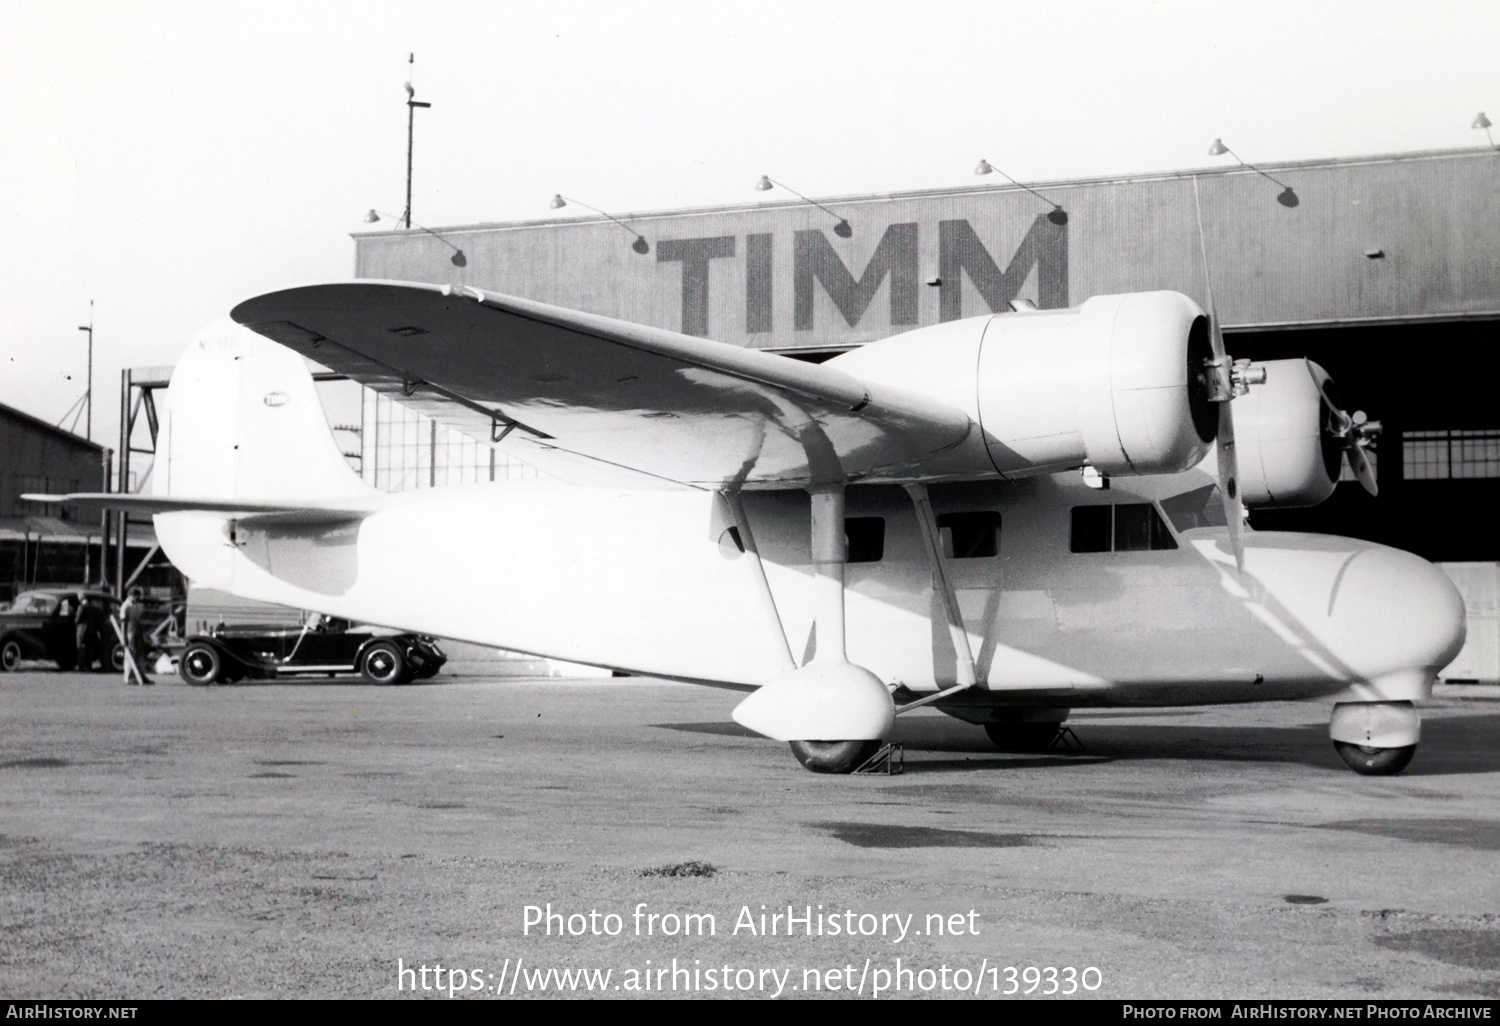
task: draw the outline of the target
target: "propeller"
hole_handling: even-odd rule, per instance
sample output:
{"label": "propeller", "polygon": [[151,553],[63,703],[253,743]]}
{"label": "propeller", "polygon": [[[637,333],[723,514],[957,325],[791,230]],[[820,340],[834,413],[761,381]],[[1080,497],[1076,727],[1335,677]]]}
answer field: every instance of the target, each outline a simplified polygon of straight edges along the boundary
{"label": "propeller", "polygon": [[1244,545],[1242,536],[1244,507],[1238,484],[1238,468],[1231,406],[1234,398],[1247,392],[1252,384],[1263,384],[1266,379],[1266,369],[1254,367],[1249,359],[1234,361],[1227,354],[1220,325],[1210,294],[1208,315],[1212,356],[1205,364],[1208,400],[1219,404],[1216,444],[1216,462],[1219,488],[1231,546],[1238,571],[1244,570]]}
{"label": "propeller", "polygon": [[1308,361],[1308,369],[1318,390],[1328,418],[1325,427],[1329,435],[1341,445],[1353,473],[1367,493],[1373,496],[1379,495],[1375,469],[1368,458],[1368,451],[1374,448],[1375,441],[1382,432],[1382,422],[1369,420],[1364,411],[1356,411],[1351,415],[1339,407],[1331,392],[1331,377],[1324,371],[1320,377],[1320,369]]}
{"label": "propeller", "polygon": [[1265,367],[1255,368],[1249,359],[1231,360],[1224,344],[1220,321],[1216,313],[1197,176],[1193,176],[1193,193],[1208,308],[1208,317],[1212,357],[1203,363],[1201,384],[1205,387],[1207,401],[1219,403],[1218,423],[1216,437],[1216,460],[1219,488],[1231,546],[1238,572],[1244,571],[1244,549],[1243,536],[1244,505],[1239,491],[1238,470],[1231,406],[1233,398],[1247,393],[1251,385],[1265,383],[1267,374]]}

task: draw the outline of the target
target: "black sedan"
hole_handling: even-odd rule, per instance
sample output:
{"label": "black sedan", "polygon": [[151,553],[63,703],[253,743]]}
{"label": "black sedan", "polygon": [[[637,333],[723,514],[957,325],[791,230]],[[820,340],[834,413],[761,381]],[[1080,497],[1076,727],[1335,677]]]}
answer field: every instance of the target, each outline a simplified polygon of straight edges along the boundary
{"label": "black sedan", "polygon": [[89,663],[99,662],[101,669],[118,671],[124,665],[123,649],[108,622],[109,617],[118,615],[119,603],[112,595],[79,588],[37,588],[19,593],[12,602],[0,609],[0,671],[14,672],[25,659],[44,659],[54,661],[64,672],[79,667],[76,624],[80,603],[84,608],[95,651]]}
{"label": "black sedan", "polygon": [[271,679],[303,675],[358,674],[372,684],[401,684],[435,675],[446,661],[446,656],[430,637],[407,633],[393,633],[372,627],[353,625],[347,620],[311,614],[301,627],[266,625],[221,626],[209,634],[191,636],[179,657],[179,673],[188,684],[203,685],[247,679]]}

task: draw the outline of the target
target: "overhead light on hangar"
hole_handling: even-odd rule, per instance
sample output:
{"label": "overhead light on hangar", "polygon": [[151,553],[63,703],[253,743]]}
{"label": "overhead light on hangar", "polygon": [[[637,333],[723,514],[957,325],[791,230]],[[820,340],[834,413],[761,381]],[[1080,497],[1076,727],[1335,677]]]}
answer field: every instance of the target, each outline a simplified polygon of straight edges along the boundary
{"label": "overhead light on hangar", "polygon": [[595,207],[572,198],[564,197],[561,193],[555,195],[549,203],[550,209],[560,209],[567,206],[571,202],[601,215],[636,237],[631,246],[631,250],[639,254],[646,254],[650,252],[650,245],[644,237],[629,227],[621,220]]}
{"label": "overhead light on hangar", "polygon": [[1496,148],[1493,137],[1489,130],[1492,126],[1491,122],[1486,116],[1481,110],[1471,125],[1471,129],[1484,129],[1492,149]]}
{"label": "overhead light on hangar", "polygon": [[1051,205],[1055,208],[1045,216],[1052,224],[1063,225],[1068,223],[1068,216],[1060,204],[1021,183],[991,164],[982,157],[973,171],[973,175],[980,176],[995,173],[999,174],[1013,184]]}
{"label": "overhead light on hangar", "polygon": [[[454,251],[450,258],[450,262],[455,266],[462,268],[467,266],[467,258],[462,250],[438,233],[414,222],[409,222],[409,227],[422,231],[438,239]],[[382,217],[396,219],[399,223],[402,219],[388,213],[383,213],[371,208],[363,218],[365,223],[376,223],[382,220]]]}
{"label": "overhead light on hangar", "polygon": [[825,206],[807,197],[779,181],[771,178],[767,175],[762,175],[755,185],[756,191],[767,191],[778,186],[837,219],[833,230],[836,235],[842,238],[848,238],[852,236],[852,228],[847,220],[843,218]]}
{"label": "overhead light on hangar", "polygon": [[1244,161],[1219,138],[1215,138],[1208,150],[1210,156],[1230,155],[1242,166],[1271,181],[1283,189],[1277,196],[1277,201],[1285,207],[1292,208],[1300,205],[1300,199],[1291,186],[1275,178],[1259,168]]}

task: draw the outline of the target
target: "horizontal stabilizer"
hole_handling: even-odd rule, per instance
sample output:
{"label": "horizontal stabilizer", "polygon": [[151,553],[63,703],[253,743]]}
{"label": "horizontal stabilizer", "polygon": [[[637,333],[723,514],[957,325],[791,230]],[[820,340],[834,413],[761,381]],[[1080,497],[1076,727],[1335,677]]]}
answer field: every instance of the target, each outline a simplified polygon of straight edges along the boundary
{"label": "horizontal stabilizer", "polygon": [[115,509],[150,514],[194,511],[261,516],[278,516],[304,523],[338,523],[361,519],[368,513],[368,509],[308,504],[274,503],[232,499],[203,499],[144,495],[128,493],[72,493],[63,495],[23,494],[20,499],[39,503],[63,505],[89,510]]}

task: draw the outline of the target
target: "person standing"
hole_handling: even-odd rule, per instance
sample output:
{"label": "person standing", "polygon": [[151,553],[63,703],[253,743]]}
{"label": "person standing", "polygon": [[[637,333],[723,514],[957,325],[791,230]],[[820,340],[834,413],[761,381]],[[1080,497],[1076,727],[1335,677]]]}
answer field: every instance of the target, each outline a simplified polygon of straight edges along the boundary
{"label": "person standing", "polygon": [[80,596],[74,617],[74,636],[77,664],[79,671],[89,672],[93,670],[96,657],[94,644],[97,628],[93,621],[93,602],[86,596]]}
{"label": "person standing", "polygon": [[[143,620],[144,614],[144,596],[143,589],[139,587],[132,587],[120,611],[126,646],[133,661],[141,684],[148,685],[155,683],[146,675],[146,633]],[[129,676],[127,667],[127,681]]]}

